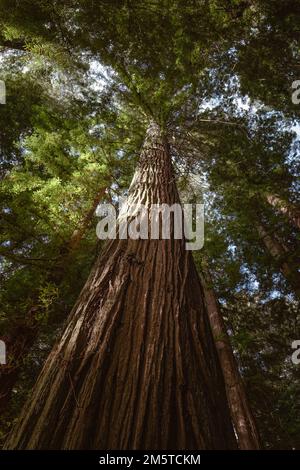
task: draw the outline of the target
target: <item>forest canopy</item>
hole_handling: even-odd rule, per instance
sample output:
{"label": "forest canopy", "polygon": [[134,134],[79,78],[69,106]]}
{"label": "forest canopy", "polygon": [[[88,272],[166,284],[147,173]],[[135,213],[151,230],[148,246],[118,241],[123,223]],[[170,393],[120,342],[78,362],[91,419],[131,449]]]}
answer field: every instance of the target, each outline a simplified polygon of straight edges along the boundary
{"label": "forest canopy", "polygon": [[[300,355],[293,354],[300,345],[300,296],[299,245],[300,215],[299,187],[300,83],[300,2],[296,0],[62,0],[0,0],[0,81],[5,84],[5,104],[0,104],[1,237],[0,242],[0,336],[7,350],[6,364],[0,364],[0,439],[4,448],[231,448],[300,449]],[[205,209],[205,236],[203,249],[187,254],[178,240],[102,241],[96,236],[96,209],[101,202],[116,206],[124,196],[141,203],[202,203]],[[91,428],[96,418],[97,432]]]}

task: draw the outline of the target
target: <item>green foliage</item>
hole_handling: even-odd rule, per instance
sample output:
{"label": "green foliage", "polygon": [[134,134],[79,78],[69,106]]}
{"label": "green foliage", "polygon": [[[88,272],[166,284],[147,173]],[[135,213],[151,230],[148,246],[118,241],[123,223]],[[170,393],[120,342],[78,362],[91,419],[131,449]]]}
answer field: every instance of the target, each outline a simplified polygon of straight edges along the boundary
{"label": "green foliage", "polygon": [[274,299],[264,302],[259,293],[251,298],[240,293],[231,301],[224,303],[223,308],[224,316],[227,321],[232,341],[246,385],[249,398],[258,424],[259,430],[264,439],[266,448],[281,449],[298,448],[300,426],[299,415],[300,399],[298,384],[299,380],[299,368],[292,363],[291,358],[293,351],[291,344],[294,339],[299,337],[299,318],[300,312],[298,303],[282,298]]}
{"label": "green foliage", "polygon": [[[298,78],[299,42],[299,5],[295,0],[281,1],[216,0],[210,1],[155,0],[109,1],[74,0],[66,2],[0,0],[0,78],[6,82],[8,104],[0,106],[1,208],[0,265],[1,291],[0,332],[5,335],[13,325],[24,322],[32,305],[39,306],[38,319],[41,335],[25,365],[15,391],[11,409],[2,420],[0,433],[7,432],[85,280],[100,246],[95,235],[95,216],[85,229],[77,251],[69,256],[63,270],[61,264],[73,233],[80,227],[100,188],[107,188],[104,198],[115,202],[128,188],[149,119],[156,119],[168,137],[182,199],[191,202],[204,201],[206,206],[205,251],[233,344],[265,445],[269,448],[290,448],[299,446],[299,422],[295,417],[299,407],[296,383],[300,371],[288,362],[291,341],[299,337],[298,305],[280,271],[280,267],[266,251],[255,227],[256,221],[262,221],[287,247],[286,260],[295,266],[299,261],[299,235],[286,216],[266,203],[266,195],[270,193],[298,205],[298,146],[291,128],[299,111],[291,102],[291,82]],[[194,255],[199,267],[203,255],[200,251]]]}

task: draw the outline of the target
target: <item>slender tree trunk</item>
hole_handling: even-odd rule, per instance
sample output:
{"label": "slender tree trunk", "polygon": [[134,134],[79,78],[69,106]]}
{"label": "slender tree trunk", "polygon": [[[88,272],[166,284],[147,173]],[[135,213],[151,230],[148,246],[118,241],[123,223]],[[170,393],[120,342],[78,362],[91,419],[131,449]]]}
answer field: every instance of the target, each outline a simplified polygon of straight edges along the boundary
{"label": "slender tree trunk", "polygon": [[205,297],[205,301],[210,323],[224,378],[227,398],[231,414],[232,420],[236,433],[238,441],[238,448],[245,450],[254,450],[260,448],[260,441],[254,418],[250,407],[243,382],[239,372],[226,329],[218,301],[212,286],[212,281],[206,259],[204,259],[201,267],[202,271],[200,275]]}
{"label": "slender tree trunk", "polygon": [[[203,292],[190,252],[185,250],[185,241],[172,238],[168,240],[117,239],[110,241],[96,263],[72,312],[64,334],[49,356],[19,420],[6,444],[5,448],[108,449],[221,449],[237,448],[231,422],[222,375],[203,300]],[[160,134],[158,126],[152,123],[149,127],[145,143],[129,194],[129,204],[172,204],[179,201],[173,174],[168,146]]]}
{"label": "slender tree trunk", "polygon": [[[20,373],[31,350],[38,337],[40,324],[39,317],[42,308],[38,303],[38,293],[36,293],[36,299],[24,318],[13,325],[10,330],[2,339],[5,341],[7,354],[7,364],[0,366],[0,414],[8,409],[13,389],[19,377]],[[68,263],[74,253],[78,248],[79,244],[91,222],[96,208],[105,193],[106,186],[98,192],[92,204],[92,206],[71,236],[69,241],[61,247],[61,256],[58,262],[53,268],[49,274],[47,280],[58,287],[63,280]]]}
{"label": "slender tree trunk", "polygon": [[73,232],[69,241],[68,248],[68,252],[69,254],[73,253],[77,249],[87,230],[88,229],[95,214],[96,209],[100,202],[103,198],[109,182],[108,181],[106,186],[101,188],[94,199],[92,205],[79,225],[77,229]]}
{"label": "slender tree trunk", "polygon": [[284,277],[286,278],[297,295],[300,297],[300,274],[298,270],[288,260],[288,250],[286,246],[269,233],[265,226],[261,223],[257,223],[256,226],[259,234],[267,250],[274,260],[278,266]]}
{"label": "slender tree trunk", "polygon": [[268,203],[277,209],[289,219],[290,223],[294,225],[297,229],[300,229],[300,209],[293,205],[283,200],[279,197],[276,195],[271,194],[267,194],[266,197]]}

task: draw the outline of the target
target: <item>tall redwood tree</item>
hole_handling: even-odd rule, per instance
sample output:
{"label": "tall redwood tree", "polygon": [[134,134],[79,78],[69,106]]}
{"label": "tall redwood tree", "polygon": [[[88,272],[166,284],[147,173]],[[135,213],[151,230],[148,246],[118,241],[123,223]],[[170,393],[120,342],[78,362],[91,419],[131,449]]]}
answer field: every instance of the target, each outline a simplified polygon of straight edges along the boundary
{"label": "tall redwood tree", "polygon": [[[97,261],[70,316],[65,331],[49,356],[18,422],[6,443],[6,448],[131,449],[236,449],[236,442],[230,418],[222,374],[210,328],[201,286],[190,251],[185,250],[185,241],[172,238],[168,240],[111,240]],[[129,194],[129,203],[155,204],[179,202],[168,144],[156,124],[151,122]]]}

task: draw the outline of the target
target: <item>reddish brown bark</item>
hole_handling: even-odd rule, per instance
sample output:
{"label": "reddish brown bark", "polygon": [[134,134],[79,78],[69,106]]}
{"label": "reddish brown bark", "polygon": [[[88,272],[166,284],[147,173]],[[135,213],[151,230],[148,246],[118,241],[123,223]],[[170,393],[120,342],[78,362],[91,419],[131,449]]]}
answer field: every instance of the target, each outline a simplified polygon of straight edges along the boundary
{"label": "reddish brown bark", "polygon": [[202,265],[202,272],[200,276],[205,296],[205,301],[210,323],[222,370],[224,379],[227,398],[235,431],[238,439],[238,447],[243,450],[254,450],[260,448],[260,441],[254,418],[247,397],[244,384],[240,375],[223,319],[219,304],[212,286],[212,281],[206,260],[204,259]]}
{"label": "reddish brown bark", "polygon": [[300,229],[300,208],[297,207],[281,199],[279,196],[271,194],[267,194],[266,197],[268,203],[277,209],[284,215],[287,217],[291,224],[295,226],[298,229]]}
{"label": "reddish brown bark", "polygon": [[[35,301],[32,300],[33,305],[28,311],[24,319],[17,321],[3,338],[6,344],[7,358],[7,363],[0,366],[0,414],[8,409],[13,389],[19,377],[19,375],[30,352],[32,347],[38,338],[40,325],[39,316],[42,307],[38,303],[38,294],[37,292]],[[86,231],[92,220],[96,208],[104,194],[106,188],[101,188],[95,198],[89,211],[85,215],[78,228],[73,233],[69,241],[61,249],[61,257],[48,276],[48,281],[59,287],[63,279],[67,265],[71,257],[77,249]]]}
{"label": "reddish brown bark", "polygon": [[[111,240],[96,263],[70,316],[68,326],[49,357],[16,426],[6,444],[5,448],[130,449],[227,449],[236,447],[225,391],[223,379],[203,300],[203,292],[190,252],[186,251],[184,240]],[[163,203],[172,204],[178,200],[167,142],[160,135],[158,126],[152,124],[149,128],[146,141],[130,191],[129,202],[139,204]]]}
{"label": "reddish brown bark", "polygon": [[257,223],[256,226],[259,234],[267,250],[278,266],[284,277],[286,278],[297,295],[300,297],[300,274],[298,270],[294,267],[292,263],[288,261],[288,250],[286,246],[278,240],[275,236],[270,234],[266,228],[262,223]]}

